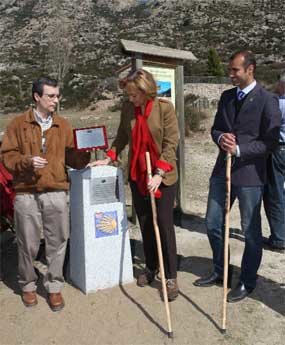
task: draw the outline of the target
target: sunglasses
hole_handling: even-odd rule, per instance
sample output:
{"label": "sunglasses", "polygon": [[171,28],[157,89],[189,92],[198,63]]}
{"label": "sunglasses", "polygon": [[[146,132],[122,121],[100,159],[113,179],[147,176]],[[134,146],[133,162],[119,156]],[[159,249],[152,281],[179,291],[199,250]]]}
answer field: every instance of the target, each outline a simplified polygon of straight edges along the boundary
{"label": "sunglasses", "polygon": [[140,69],[136,70],[133,70],[125,77],[123,79],[119,80],[119,87],[123,89],[125,88],[127,83],[131,81],[135,81],[138,77],[138,76],[142,76],[144,74],[142,70]]}

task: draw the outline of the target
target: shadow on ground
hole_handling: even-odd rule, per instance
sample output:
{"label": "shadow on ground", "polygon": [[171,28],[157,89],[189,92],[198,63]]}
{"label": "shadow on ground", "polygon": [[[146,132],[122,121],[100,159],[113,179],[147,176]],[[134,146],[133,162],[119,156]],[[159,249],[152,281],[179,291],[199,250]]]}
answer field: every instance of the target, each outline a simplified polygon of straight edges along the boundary
{"label": "shadow on ground", "polygon": [[[285,290],[283,285],[259,275],[258,286],[249,298],[259,301],[278,313],[285,316],[285,305],[280,302],[285,300]],[[15,294],[20,295],[20,290],[17,283],[17,246],[14,237],[12,237],[5,242],[5,247],[1,245],[1,279],[8,288],[14,291]],[[178,255],[178,271],[194,274],[195,278],[207,275],[211,271],[212,265],[212,260],[208,258],[195,256],[190,256],[186,257],[182,255]],[[134,267],[134,276],[136,277],[143,271],[143,253],[141,241],[132,239],[131,242],[131,248]],[[168,332],[159,324],[155,320],[139,302],[122,286],[120,288],[122,292],[149,320],[152,323],[163,333]],[[180,291],[180,296],[188,302],[199,312],[205,317],[220,331],[220,328],[210,314],[209,314],[193,301],[190,296],[182,291]],[[46,293],[43,288],[42,281],[42,274],[39,275],[38,293],[45,298]],[[237,283],[240,272],[240,267],[233,266],[234,270],[233,281],[233,287]],[[161,284],[159,277],[151,284],[152,288],[157,289],[158,294],[160,294]],[[189,284],[193,283],[189,278]],[[199,289],[197,286],[197,293],[199,293]]]}
{"label": "shadow on ground", "polygon": [[[174,222],[176,226],[179,226],[191,232],[196,232],[202,234],[207,235],[207,232],[205,224],[205,218],[199,215],[195,214],[182,214],[182,215],[177,212],[175,212]],[[237,228],[231,228],[229,229],[230,233],[230,238],[238,240],[242,242],[245,242],[244,233],[241,229]],[[275,250],[266,244],[267,240],[267,238],[263,236],[263,250],[271,251],[284,252],[281,250]]]}
{"label": "shadow on ground", "polygon": [[[281,302],[285,300],[285,290],[283,285],[276,282],[263,276],[259,275],[258,280],[257,286],[253,293],[248,297],[261,302],[268,307],[275,311],[284,316],[285,314],[285,304]],[[204,276],[210,273],[212,268],[212,260],[208,258],[203,257],[191,256],[188,257],[180,256],[179,263],[180,261],[179,271],[188,272],[198,277]],[[233,265],[233,271],[234,269],[233,277],[232,286],[235,286],[238,282],[240,274],[240,268]]]}
{"label": "shadow on ground", "polygon": [[[175,225],[187,230],[191,232],[195,232],[206,235],[207,233],[205,222],[205,218],[202,216],[195,214],[181,214],[176,211],[174,213],[174,223]],[[243,231],[237,228],[230,228],[230,237],[233,238],[237,239],[244,242],[244,235]]]}
{"label": "shadow on ground", "polygon": [[[257,286],[253,293],[248,297],[261,302],[273,310],[284,316],[285,314],[285,304],[281,302],[285,300],[285,292],[284,285],[276,282],[263,276],[259,275]],[[191,273],[197,277],[205,276],[211,272],[212,268],[212,260],[208,258],[195,256],[184,257],[183,255],[178,255],[178,271]],[[143,253],[141,241],[131,240],[131,244],[134,267],[134,275],[136,278],[143,269]],[[233,277],[232,286],[235,286],[238,282],[239,277],[241,272],[239,267],[233,265]],[[181,292],[179,293],[192,304],[199,311],[203,313],[203,311],[199,309],[199,306],[195,306],[195,303],[187,296]],[[151,285],[155,288],[160,289],[160,284],[155,283]],[[236,232],[237,228],[232,230]]]}

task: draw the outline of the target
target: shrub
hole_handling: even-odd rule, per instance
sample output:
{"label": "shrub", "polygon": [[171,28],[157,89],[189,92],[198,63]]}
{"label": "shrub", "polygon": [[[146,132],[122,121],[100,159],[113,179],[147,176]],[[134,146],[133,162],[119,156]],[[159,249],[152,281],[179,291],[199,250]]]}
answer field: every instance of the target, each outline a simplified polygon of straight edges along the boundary
{"label": "shrub", "polygon": [[191,131],[194,132],[198,132],[202,130],[201,127],[201,122],[207,118],[207,113],[199,108],[196,108],[191,105],[187,105],[185,108],[185,136],[189,136]]}
{"label": "shrub", "polygon": [[223,77],[224,75],[224,71],[221,61],[217,52],[214,48],[210,48],[208,54],[208,58],[207,62],[208,72],[209,75],[214,76]]}

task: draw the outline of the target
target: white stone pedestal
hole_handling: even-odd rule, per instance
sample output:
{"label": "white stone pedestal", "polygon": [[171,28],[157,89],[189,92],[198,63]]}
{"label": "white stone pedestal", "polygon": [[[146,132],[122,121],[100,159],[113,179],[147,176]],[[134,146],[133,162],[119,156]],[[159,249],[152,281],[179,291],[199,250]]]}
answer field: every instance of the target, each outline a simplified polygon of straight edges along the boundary
{"label": "white stone pedestal", "polygon": [[72,170],[70,174],[71,180],[70,206],[71,218],[70,255],[70,278],[75,285],[85,293],[88,293],[100,289],[109,288],[121,284],[129,283],[133,281],[133,272],[129,236],[127,229],[127,220],[125,208],[125,203],[123,179],[122,173],[120,169],[109,166],[101,166],[80,170]]}

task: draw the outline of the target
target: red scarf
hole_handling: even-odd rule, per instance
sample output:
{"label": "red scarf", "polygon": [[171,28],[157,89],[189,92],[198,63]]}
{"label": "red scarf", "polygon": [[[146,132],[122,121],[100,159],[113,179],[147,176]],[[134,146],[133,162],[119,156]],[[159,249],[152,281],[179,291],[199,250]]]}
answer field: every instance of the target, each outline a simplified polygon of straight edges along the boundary
{"label": "red scarf", "polygon": [[[159,157],[158,149],[152,137],[151,133],[147,124],[147,119],[151,112],[153,104],[153,100],[149,100],[146,104],[144,114],[142,114],[141,107],[135,107],[135,111],[136,121],[135,125],[132,131],[132,153],[130,167],[130,176],[132,181],[135,181],[141,194],[145,196],[149,194],[147,187],[147,173],[146,158],[145,153],[148,151],[150,154],[151,165],[153,169],[156,167],[156,163]],[[161,193],[158,189],[154,196],[160,197]]]}

